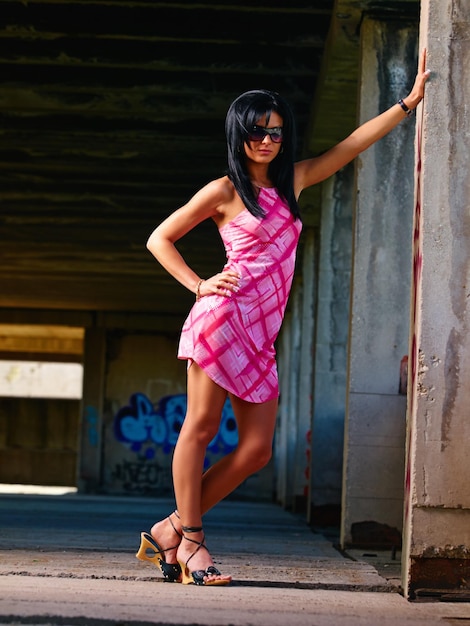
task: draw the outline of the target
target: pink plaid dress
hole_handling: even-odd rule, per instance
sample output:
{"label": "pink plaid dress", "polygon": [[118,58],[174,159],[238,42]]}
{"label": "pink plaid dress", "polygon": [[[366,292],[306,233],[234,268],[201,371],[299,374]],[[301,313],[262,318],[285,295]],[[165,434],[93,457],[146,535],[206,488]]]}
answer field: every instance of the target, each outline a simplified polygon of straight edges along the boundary
{"label": "pink plaid dress", "polygon": [[205,296],[194,304],[183,326],[178,351],[178,358],[191,360],[197,363],[213,381],[234,395],[253,403],[260,403],[279,397],[278,382],[274,343],[279,333],[292,283],[297,245],[301,230],[301,220],[294,220],[288,206],[279,196],[275,188],[265,188],[260,190],[258,201],[267,215],[262,219],[256,218],[246,208],[219,231],[225,246],[227,261],[224,269],[232,269],[240,274],[239,291],[227,297],[215,295]]}

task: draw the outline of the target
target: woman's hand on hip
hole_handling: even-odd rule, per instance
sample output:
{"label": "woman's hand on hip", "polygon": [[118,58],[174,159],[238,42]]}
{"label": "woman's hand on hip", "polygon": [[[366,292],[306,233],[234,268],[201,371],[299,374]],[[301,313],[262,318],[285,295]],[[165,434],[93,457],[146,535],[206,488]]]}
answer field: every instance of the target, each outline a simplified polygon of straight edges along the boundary
{"label": "woman's hand on hip", "polygon": [[201,298],[210,295],[219,295],[228,297],[237,292],[239,288],[240,275],[236,272],[232,270],[227,270],[217,274],[207,279],[204,279],[200,286],[199,293]]}

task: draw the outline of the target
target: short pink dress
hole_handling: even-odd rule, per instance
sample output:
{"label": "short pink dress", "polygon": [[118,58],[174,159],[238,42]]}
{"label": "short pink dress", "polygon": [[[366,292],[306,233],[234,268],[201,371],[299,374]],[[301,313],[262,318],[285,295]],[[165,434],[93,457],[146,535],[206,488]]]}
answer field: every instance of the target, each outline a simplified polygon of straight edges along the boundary
{"label": "short pink dress", "polygon": [[253,403],[261,403],[278,397],[279,392],[274,343],[280,330],[292,283],[297,246],[302,226],[299,219],[294,219],[287,204],[280,198],[275,188],[262,188],[259,193],[258,202],[265,212],[265,218],[256,218],[246,208],[219,231],[226,250],[227,262],[224,268],[236,271],[241,277],[238,291],[230,296],[211,295],[203,297],[194,304],[183,326],[178,349],[178,358],[191,360],[197,363],[213,381],[234,395]]}

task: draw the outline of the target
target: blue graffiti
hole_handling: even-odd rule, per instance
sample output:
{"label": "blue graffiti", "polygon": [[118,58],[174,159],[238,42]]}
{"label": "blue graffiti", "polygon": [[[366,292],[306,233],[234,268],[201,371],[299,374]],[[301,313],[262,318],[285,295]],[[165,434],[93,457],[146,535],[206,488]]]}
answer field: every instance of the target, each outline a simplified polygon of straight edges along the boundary
{"label": "blue graffiti", "polygon": [[[143,460],[150,460],[154,458],[158,449],[162,450],[164,454],[170,454],[175,446],[185,417],[187,402],[187,394],[181,394],[163,397],[157,407],[142,393],[131,394],[128,405],[119,409],[114,418],[114,430],[116,439],[127,446]],[[207,452],[212,455],[226,454],[232,451],[238,443],[238,432],[235,419],[230,401],[226,400],[223,408],[220,427],[218,433],[210,443]],[[209,465],[210,461],[206,454],[205,466]]]}

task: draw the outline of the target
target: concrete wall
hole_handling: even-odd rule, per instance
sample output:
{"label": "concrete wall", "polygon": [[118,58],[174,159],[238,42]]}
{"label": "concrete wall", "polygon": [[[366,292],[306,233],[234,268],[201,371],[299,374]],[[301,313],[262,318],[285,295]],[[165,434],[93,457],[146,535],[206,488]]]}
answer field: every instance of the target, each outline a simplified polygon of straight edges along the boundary
{"label": "concrete wall", "polygon": [[314,381],[310,497],[310,509],[311,519],[314,524],[324,523],[328,525],[339,524],[341,500],[343,449],[349,314],[350,282],[352,257],[352,209],[354,190],[354,166],[350,165],[324,183],[321,197],[322,201],[318,282],[318,291],[314,363],[315,376]]}
{"label": "concrete wall", "polygon": [[[176,358],[178,337],[151,333],[94,329],[86,332],[85,343],[89,352],[85,359],[89,364],[85,371],[82,428],[82,441],[79,467],[80,475],[79,485],[82,490],[116,494],[172,496],[171,466],[173,450],[186,412],[186,363]],[[223,455],[231,451],[237,442],[237,429],[230,402],[226,402],[218,435],[210,444],[206,457],[206,466],[214,463]],[[236,493],[240,496],[271,500],[273,495],[273,466],[271,465],[246,481]],[[90,390],[87,383],[91,377],[94,388]],[[100,365],[102,353],[104,364]]]}
{"label": "concrete wall", "polygon": [[80,413],[80,399],[82,392],[82,367],[80,363],[82,348],[83,330],[74,326],[37,323],[37,314],[32,314],[29,321],[18,319],[18,323],[0,323],[0,358],[0,390],[0,482],[26,484],[72,486],[76,485],[76,470]]}
{"label": "concrete wall", "polygon": [[[360,156],[357,161],[357,199],[355,213],[347,417],[345,440],[343,503],[341,537],[342,544],[364,543],[363,531],[366,524],[371,532],[368,543],[389,543],[391,536],[399,539],[402,522],[406,399],[399,391],[401,361],[408,351],[409,305],[413,200],[414,143],[414,118],[405,120],[389,135]],[[370,118],[392,105],[411,88],[416,70],[417,44],[416,25],[402,22],[382,22],[366,19],[361,26],[362,47],[360,93],[360,122]]]}
{"label": "concrete wall", "polygon": [[280,396],[277,426],[275,437],[276,497],[279,503],[290,510],[294,507],[296,490],[295,481],[297,457],[296,457],[299,429],[297,408],[300,390],[298,383],[300,364],[301,329],[299,322],[299,308],[302,291],[300,285],[294,285],[291,297],[292,309],[287,312],[284,319],[283,329],[278,342],[278,358],[277,358],[279,378]]}
{"label": "concrete wall", "polygon": [[185,363],[176,359],[177,339],[143,334],[126,334],[109,332],[107,340],[107,366],[105,392],[103,472],[102,481],[103,489],[111,493],[151,493],[155,495],[171,495],[171,464],[172,452],[184,413],[177,410],[172,412],[171,423],[158,414],[161,398],[175,397],[185,393],[186,379]]}
{"label": "concrete wall", "polygon": [[0,482],[6,483],[74,486],[76,482],[76,470],[79,424],[80,404],[78,400],[38,398],[1,397],[0,402]]}
{"label": "concrete wall", "polygon": [[[171,464],[173,450],[186,410],[186,363],[176,358],[178,334],[166,334],[154,329],[132,330],[132,323],[152,326],[152,320],[122,316],[112,317],[113,321],[120,320],[121,328],[107,328],[104,315],[95,326],[91,322],[83,329],[77,328],[84,340],[72,357],[84,364],[52,363],[58,367],[49,371],[50,362],[38,366],[36,362],[21,361],[5,368],[4,390],[15,391],[19,397],[0,397],[0,482],[77,486],[83,492],[130,494],[172,495]],[[35,345],[34,357],[41,359],[36,338],[48,334],[53,340],[54,355],[57,359],[70,351],[67,326],[47,326],[54,318],[53,314],[44,313],[45,326],[12,326],[12,335],[21,336],[21,346],[15,342],[15,355],[27,357]],[[206,458],[206,467],[234,448],[237,442],[237,429],[231,406],[227,400],[218,435],[210,444]],[[246,481],[237,491],[237,496],[272,500],[274,488],[274,462]],[[78,399],[59,399],[64,392],[64,380],[56,374],[72,365],[83,371],[83,393],[79,389]],[[56,398],[28,398],[20,396],[41,391],[45,394],[56,394]],[[37,390],[37,376],[33,377],[34,387],[25,377],[26,369],[31,374],[44,373]],[[74,398],[81,383],[81,376],[73,388]],[[27,381],[17,388],[12,383],[23,378]],[[43,348],[48,358],[52,358],[48,344]],[[94,321],[84,316],[82,322]]]}
{"label": "concrete wall", "polygon": [[297,276],[294,282],[288,308],[278,342],[278,366],[280,386],[280,401],[275,444],[276,499],[287,508],[306,513],[309,501],[311,452],[313,370],[313,348],[315,321],[314,317],[317,286],[316,279],[316,231],[304,224],[303,238],[298,263],[302,268],[301,276]]}
{"label": "concrete wall", "polygon": [[470,576],[470,466],[468,460],[470,433],[470,332],[470,173],[468,159],[470,80],[468,69],[470,61],[470,6],[467,0],[442,0],[438,2],[422,1],[421,45],[428,49],[428,64],[432,72],[423,105],[418,113],[417,160],[420,166],[417,172],[413,255],[412,326],[408,410],[408,441],[405,522],[405,548],[403,554],[403,586],[408,597],[413,597],[422,589],[437,589],[468,593]]}

